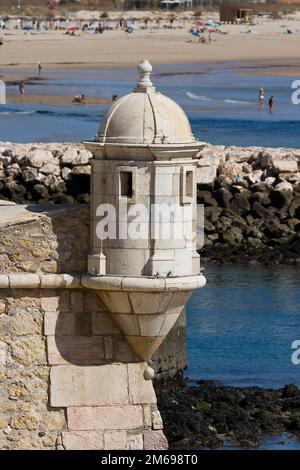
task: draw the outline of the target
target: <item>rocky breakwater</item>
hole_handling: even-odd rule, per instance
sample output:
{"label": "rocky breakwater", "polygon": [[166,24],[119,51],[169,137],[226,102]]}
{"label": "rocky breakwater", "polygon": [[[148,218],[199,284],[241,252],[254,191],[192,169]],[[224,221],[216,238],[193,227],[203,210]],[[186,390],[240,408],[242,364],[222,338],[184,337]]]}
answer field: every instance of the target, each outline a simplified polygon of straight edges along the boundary
{"label": "rocky breakwater", "polygon": [[205,146],[200,153],[197,173],[198,193],[198,203],[205,205],[205,229],[204,246],[201,251],[203,257],[215,262],[251,262],[300,264],[300,150],[290,149],[244,148],[217,146]]}
{"label": "rocky breakwater", "polygon": [[[205,205],[205,244],[201,250],[202,258],[215,262],[246,262],[281,263],[300,264],[300,150],[249,147],[245,148],[204,145],[198,156],[197,178],[198,190],[198,202]],[[57,204],[89,203],[91,165],[90,160],[92,156],[82,145],[57,143],[45,144],[20,144],[0,143],[0,198],[18,203]]]}
{"label": "rocky breakwater", "polygon": [[18,203],[59,204],[88,203],[89,201],[91,167],[89,162],[92,155],[82,145],[60,144],[20,144],[16,145],[0,143],[0,199],[5,199]]}

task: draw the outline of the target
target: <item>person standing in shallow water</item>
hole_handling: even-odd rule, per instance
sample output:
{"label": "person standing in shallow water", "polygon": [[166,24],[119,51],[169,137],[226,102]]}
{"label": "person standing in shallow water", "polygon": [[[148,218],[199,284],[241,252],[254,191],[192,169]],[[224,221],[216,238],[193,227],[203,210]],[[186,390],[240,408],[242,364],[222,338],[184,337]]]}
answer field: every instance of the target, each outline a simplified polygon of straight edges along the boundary
{"label": "person standing in shallow water", "polygon": [[264,89],[261,87],[259,90],[259,106],[262,108],[264,106],[265,100],[265,96]]}
{"label": "person standing in shallow water", "polygon": [[24,80],[23,82],[22,80],[19,84],[19,92],[21,96],[24,96],[25,90]]}
{"label": "person standing in shallow water", "polygon": [[272,113],[274,109],[275,103],[274,96],[271,96],[269,99],[269,103],[268,101],[269,107],[269,112]]}

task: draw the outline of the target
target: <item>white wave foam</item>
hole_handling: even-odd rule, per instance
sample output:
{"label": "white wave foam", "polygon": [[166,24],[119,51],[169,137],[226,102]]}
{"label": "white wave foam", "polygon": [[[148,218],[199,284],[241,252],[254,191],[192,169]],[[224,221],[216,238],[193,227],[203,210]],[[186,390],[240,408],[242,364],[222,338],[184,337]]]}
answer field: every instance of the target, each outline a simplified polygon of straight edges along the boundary
{"label": "white wave foam", "polygon": [[9,115],[21,114],[30,115],[35,113],[35,111],[5,111],[1,112],[0,110],[0,116]]}
{"label": "white wave foam", "polygon": [[196,94],[192,92],[188,91],[187,90],[186,95],[190,98],[196,100],[207,101],[211,101],[212,99],[208,97]]}
{"label": "white wave foam", "polygon": [[225,99],[224,101],[225,103],[236,104],[241,104],[250,105],[253,103],[246,101],[237,100],[229,99]]}

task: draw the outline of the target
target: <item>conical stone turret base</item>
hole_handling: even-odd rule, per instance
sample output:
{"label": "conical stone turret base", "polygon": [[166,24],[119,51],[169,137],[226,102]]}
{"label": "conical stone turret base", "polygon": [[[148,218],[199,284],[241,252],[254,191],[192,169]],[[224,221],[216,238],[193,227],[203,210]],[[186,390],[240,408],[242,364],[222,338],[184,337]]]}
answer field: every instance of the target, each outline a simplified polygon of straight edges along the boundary
{"label": "conical stone turret base", "polygon": [[194,290],[205,285],[206,281],[203,275],[198,276],[169,278],[129,278],[102,276],[89,278],[85,278],[84,283],[86,287],[96,289],[98,294],[106,308],[120,329],[134,353],[145,362],[149,360],[172,328]]}

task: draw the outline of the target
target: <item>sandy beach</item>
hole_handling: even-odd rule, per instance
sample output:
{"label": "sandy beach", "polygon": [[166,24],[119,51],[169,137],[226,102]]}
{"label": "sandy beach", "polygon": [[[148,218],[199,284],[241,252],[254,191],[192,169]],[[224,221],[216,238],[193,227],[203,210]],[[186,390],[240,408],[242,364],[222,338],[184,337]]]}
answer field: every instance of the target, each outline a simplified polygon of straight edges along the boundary
{"label": "sandy beach", "polygon": [[[28,32],[20,31],[7,31],[3,39],[4,43],[0,51],[0,65],[2,69],[16,69],[35,66],[38,62],[42,62],[44,67],[91,66],[133,66],[145,56],[154,64],[197,63],[211,63],[231,61],[254,61],[261,65],[255,73],[266,73],[272,65],[276,74],[285,73],[284,67],[290,67],[295,75],[300,72],[299,57],[300,25],[300,18],[296,17],[292,20],[280,20],[253,25],[222,25],[221,30],[226,34],[216,33],[212,34],[212,43],[200,44],[187,30],[137,30],[130,34],[120,30],[106,31],[100,35],[93,35],[83,32],[80,37],[72,37],[65,35],[63,31]],[[294,34],[286,34],[287,27]]]}

